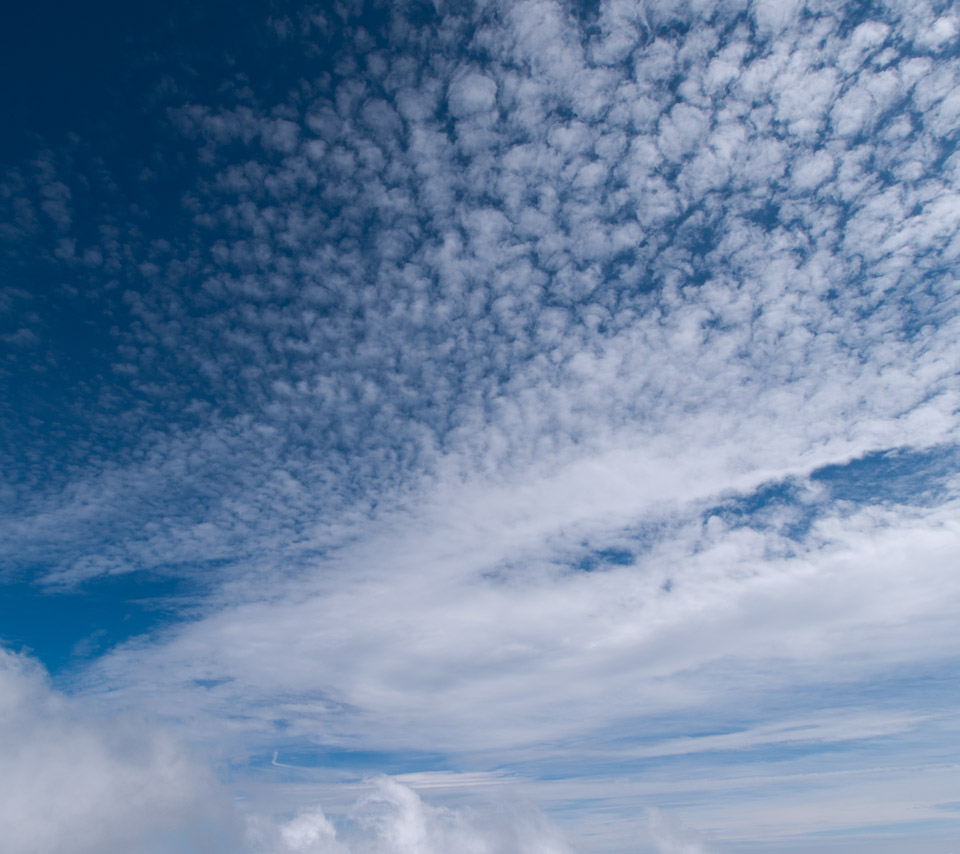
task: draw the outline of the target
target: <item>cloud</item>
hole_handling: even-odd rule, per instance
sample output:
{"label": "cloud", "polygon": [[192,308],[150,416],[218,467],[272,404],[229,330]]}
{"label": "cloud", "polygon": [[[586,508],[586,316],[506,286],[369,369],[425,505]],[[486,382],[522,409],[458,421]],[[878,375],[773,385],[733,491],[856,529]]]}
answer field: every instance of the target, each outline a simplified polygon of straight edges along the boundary
{"label": "cloud", "polygon": [[449,88],[448,99],[450,108],[455,116],[462,117],[490,110],[495,104],[497,88],[496,82],[486,75],[475,72],[468,72],[453,82]]}
{"label": "cloud", "polygon": [[118,720],[102,716],[94,706],[70,699],[51,688],[43,670],[35,661],[4,651],[0,655],[0,826],[6,851],[15,854],[142,852],[221,850],[235,841],[230,816],[211,774],[162,731],[148,729],[135,720]]}
{"label": "cloud", "polygon": [[652,809],[647,812],[650,832],[656,851],[660,854],[707,854],[708,849],[689,829],[685,828],[675,820],[656,809]]}
{"label": "cloud", "polygon": [[306,807],[288,820],[273,820],[254,815],[248,817],[247,841],[253,854],[286,854],[291,851],[311,854],[444,854],[451,851],[461,851],[467,854],[570,854],[571,850],[554,829],[534,810],[500,804],[495,812],[429,805],[412,789],[388,777],[382,776],[368,781],[365,792],[347,810],[343,829],[339,831],[319,807]]}
{"label": "cloud", "polygon": [[0,751],[2,761],[0,825],[9,854],[148,852],[231,851],[250,854],[442,854],[452,850],[485,854],[568,854],[570,849],[534,809],[507,808],[494,818],[483,812],[427,805],[414,790],[388,777],[375,778],[343,817],[348,829],[339,831],[319,806],[305,807],[292,816],[260,814],[242,800],[238,810],[228,789],[216,781],[210,769],[149,720],[106,716],[92,702],[69,698],[52,688],[42,667],[28,658],[4,651],[0,655]]}
{"label": "cloud", "polygon": [[415,792],[387,778],[381,778],[375,790],[360,801],[361,816],[360,823],[372,831],[376,841],[376,850],[401,854],[439,854],[454,850],[484,854],[496,852],[507,854],[568,854],[570,849],[537,815],[507,814],[497,820],[446,810],[427,807]]}
{"label": "cloud", "polygon": [[[502,518],[523,517],[524,510],[508,506],[485,526],[478,510],[452,506],[444,518],[416,528],[402,524],[390,542],[372,542],[327,564],[320,580],[277,588],[272,602],[226,607],[202,622],[186,626],[163,644],[131,644],[100,660],[97,678],[137,703],[138,685],[164,686],[159,707],[167,714],[198,715],[210,726],[239,703],[251,711],[244,725],[252,737],[268,740],[278,718],[288,733],[309,733],[330,745],[375,744],[380,749],[435,750],[506,763],[515,750],[550,751],[549,744],[598,732],[632,733],[638,707],[648,715],[726,702],[731,695],[755,694],[759,703],[780,691],[873,677],[886,670],[947,661],[957,650],[943,630],[957,592],[948,572],[956,556],[950,505],[932,516],[920,509],[909,522],[898,509],[823,518],[801,548],[775,531],[728,528],[717,519],[657,543],[635,564],[611,564],[602,572],[569,571],[571,540],[555,535],[555,559],[545,561],[523,524],[508,528]],[[639,752],[660,755],[804,740],[804,734],[786,722],[739,740],[734,736],[693,743],[668,741]],[[201,693],[180,687],[190,679],[224,680]],[[837,736],[849,741],[869,734],[866,719]],[[311,705],[275,699],[304,693],[305,684],[313,689]],[[472,538],[452,526],[466,517],[477,527]],[[805,731],[810,741],[830,737],[816,729]],[[503,542],[492,544],[489,531],[498,531]],[[914,568],[909,577],[901,573],[905,560]],[[418,582],[408,581],[415,565]]]}

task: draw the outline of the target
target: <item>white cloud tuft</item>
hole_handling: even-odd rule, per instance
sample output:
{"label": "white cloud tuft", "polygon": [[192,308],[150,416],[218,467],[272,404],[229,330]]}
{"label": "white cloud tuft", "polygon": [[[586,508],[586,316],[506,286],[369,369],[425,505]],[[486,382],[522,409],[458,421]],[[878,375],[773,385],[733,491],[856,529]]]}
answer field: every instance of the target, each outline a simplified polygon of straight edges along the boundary
{"label": "white cloud tuft", "polygon": [[247,841],[252,854],[450,854],[572,854],[571,849],[535,810],[500,807],[496,812],[433,806],[425,803],[413,789],[387,777],[378,777],[368,782],[369,791],[358,799],[344,814],[343,829],[339,832],[319,807],[307,808],[288,821],[278,821],[255,815],[249,819]]}
{"label": "white cloud tuft", "polygon": [[496,101],[497,85],[493,79],[481,73],[469,72],[453,82],[449,88],[448,97],[450,108],[455,116],[467,116],[492,109]]}

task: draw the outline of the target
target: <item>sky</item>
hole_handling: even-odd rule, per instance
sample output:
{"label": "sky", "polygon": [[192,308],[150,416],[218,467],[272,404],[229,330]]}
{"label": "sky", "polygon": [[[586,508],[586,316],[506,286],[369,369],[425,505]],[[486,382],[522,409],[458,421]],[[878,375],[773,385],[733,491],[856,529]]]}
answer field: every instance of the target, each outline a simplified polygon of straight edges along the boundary
{"label": "sky", "polygon": [[0,833],[6,854],[860,854],[952,854],[960,849],[960,575],[960,10],[942,0],[490,0],[57,4],[41,0],[12,10],[0,40],[0,380]]}

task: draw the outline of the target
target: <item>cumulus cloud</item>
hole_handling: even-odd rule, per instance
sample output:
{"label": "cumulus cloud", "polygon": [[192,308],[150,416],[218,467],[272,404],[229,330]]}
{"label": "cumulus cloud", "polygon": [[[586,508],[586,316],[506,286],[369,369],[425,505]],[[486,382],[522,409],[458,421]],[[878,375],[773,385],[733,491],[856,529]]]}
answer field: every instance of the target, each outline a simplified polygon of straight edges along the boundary
{"label": "cumulus cloud", "polygon": [[444,854],[455,851],[471,854],[571,854],[571,850],[555,830],[534,810],[503,806],[496,812],[426,804],[415,790],[388,777],[379,777],[367,782],[367,791],[349,806],[343,817],[343,827],[339,831],[320,807],[306,807],[287,820],[251,815],[247,817],[246,843],[252,854],[287,854],[292,851],[310,854]]}
{"label": "cumulus cloud", "polygon": [[558,833],[535,809],[499,804],[495,810],[433,805],[426,803],[414,789],[386,776],[366,780],[359,788],[367,790],[348,806],[340,817],[339,828],[319,806],[305,806],[290,818],[270,817],[253,813],[246,816],[245,845],[251,854],[289,854],[294,851],[309,854],[445,854],[454,850],[472,854],[571,854],[571,850]]}
{"label": "cumulus cloud", "polygon": [[195,761],[170,736],[134,720],[114,720],[90,704],[68,698],[51,687],[43,669],[33,660],[2,650],[0,657],[0,822],[4,850],[14,854],[44,854],[68,851],[80,854],[135,852],[225,850],[237,841],[229,808],[209,771]]}
{"label": "cumulus cloud", "polygon": [[524,814],[516,810],[493,817],[426,805],[413,790],[388,778],[380,778],[373,791],[360,800],[356,808],[359,824],[373,840],[356,846],[360,851],[368,844],[378,854],[444,854],[449,851],[460,851],[478,854],[570,854],[570,850],[557,833],[534,813]]}
{"label": "cumulus cloud", "polygon": [[106,715],[93,702],[69,698],[52,687],[44,670],[35,660],[3,650],[0,654],[0,797],[0,829],[4,837],[4,850],[14,854],[43,854],[67,851],[85,854],[230,851],[239,854],[444,854],[452,850],[482,854],[568,854],[570,849],[535,810],[508,809],[495,816],[473,810],[427,805],[413,789],[387,777],[374,778],[341,818],[348,829],[339,831],[319,806],[305,807],[292,816],[261,814],[243,800],[238,810],[228,789],[216,781],[209,767],[195,758],[152,721]]}

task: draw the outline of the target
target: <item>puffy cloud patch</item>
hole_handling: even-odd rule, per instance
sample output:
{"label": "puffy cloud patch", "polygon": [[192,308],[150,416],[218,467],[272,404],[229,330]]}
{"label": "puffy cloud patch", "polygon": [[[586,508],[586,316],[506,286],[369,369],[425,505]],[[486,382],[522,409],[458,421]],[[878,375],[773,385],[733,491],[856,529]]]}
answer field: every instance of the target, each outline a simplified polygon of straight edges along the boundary
{"label": "puffy cloud patch", "polygon": [[477,72],[469,72],[462,75],[451,84],[448,93],[448,100],[450,108],[454,115],[461,117],[491,110],[496,102],[497,85],[495,81],[488,76]]}
{"label": "puffy cloud patch", "polygon": [[52,689],[42,668],[33,660],[0,650],[0,826],[4,850],[13,854],[51,854],[68,851],[78,854],[142,853],[164,851],[200,852],[226,849],[237,842],[231,809],[209,771],[195,761],[171,737],[134,719],[113,720],[91,703],[71,699]]}

